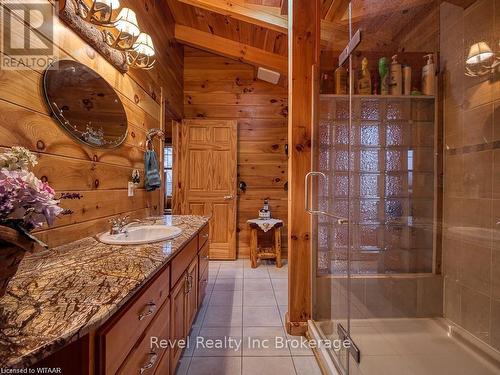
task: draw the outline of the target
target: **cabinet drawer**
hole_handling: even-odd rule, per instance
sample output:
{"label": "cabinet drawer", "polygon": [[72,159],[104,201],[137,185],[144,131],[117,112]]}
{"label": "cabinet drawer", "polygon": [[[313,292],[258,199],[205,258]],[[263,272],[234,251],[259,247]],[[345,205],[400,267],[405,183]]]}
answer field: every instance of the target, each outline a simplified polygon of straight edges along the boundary
{"label": "cabinet drawer", "polygon": [[186,270],[194,258],[197,254],[197,240],[198,239],[194,238],[175,256],[171,263],[171,284],[175,285]]}
{"label": "cabinet drawer", "polygon": [[169,340],[170,310],[170,301],[167,300],[156,315],[154,320],[144,334],[138,343],[134,347],[132,351],[127,357],[125,364],[119,370],[118,374],[123,375],[136,374],[151,375],[160,369],[164,357],[169,357],[169,347],[164,348],[155,346],[151,346],[151,337],[158,337],[158,344],[162,340]]}
{"label": "cabinet drawer", "polygon": [[208,241],[209,237],[209,226],[208,224],[204,227],[202,228],[198,236],[198,249],[201,249],[206,242]]}
{"label": "cabinet drawer", "polygon": [[158,313],[158,308],[164,304],[168,297],[170,286],[170,268],[167,267],[147,286],[142,294],[131,303],[126,305],[118,315],[102,331],[97,334],[99,347],[101,372],[107,375],[114,374],[125,360],[131,349]]}
{"label": "cabinet drawer", "polygon": [[203,273],[204,273],[206,268],[208,268],[209,260],[209,244],[207,241],[203,246],[199,253],[199,275],[200,279]]}
{"label": "cabinet drawer", "polygon": [[198,298],[198,306],[202,306],[200,305],[202,304],[206,294],[206,290],[208,283],[209,272],[208,267],[207,267],[204,272],[200,277],[199,283]]}

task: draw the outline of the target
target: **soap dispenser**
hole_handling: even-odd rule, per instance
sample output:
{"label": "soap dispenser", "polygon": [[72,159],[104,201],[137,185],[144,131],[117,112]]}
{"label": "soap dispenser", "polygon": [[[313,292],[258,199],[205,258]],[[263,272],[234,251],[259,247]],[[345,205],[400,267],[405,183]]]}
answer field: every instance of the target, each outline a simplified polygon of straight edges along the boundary
{"label": "soap dispenser", "polygon": [[431,96],[435,94],[435,66],[433,60],[433,54],[429,54],[424,56],[427,60],[427,64],[423,67],[422,72],[422,94]]}
{"label": "soap dispenser", "polygon": [[392,56],[392,61],[390,71],[390,91],[391,95],[402,95],[402,66],[397,61],[397,55],[393,55],[395,56]]}

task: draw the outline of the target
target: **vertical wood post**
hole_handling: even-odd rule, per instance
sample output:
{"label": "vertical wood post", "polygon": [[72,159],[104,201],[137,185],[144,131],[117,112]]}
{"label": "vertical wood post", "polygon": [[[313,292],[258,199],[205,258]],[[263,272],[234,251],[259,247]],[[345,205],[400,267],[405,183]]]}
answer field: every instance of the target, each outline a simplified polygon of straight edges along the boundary
{"label": "vertical wood post", "polygon": [[286,318],[286,325],[288,333],[299,336],[307,331],[307,322],[311,317],[312,302],[311,277],[311,219],[305,210],[305,176],[311,169],[311,148],[313,116],[312,102],[313,94],[312,86],[313,76],[313,66],[319,62],[320,34],[320,0],[289,0],[289,19],[289,124],[288,128],[289,158],[288,226],[289,296],[288,312]]}

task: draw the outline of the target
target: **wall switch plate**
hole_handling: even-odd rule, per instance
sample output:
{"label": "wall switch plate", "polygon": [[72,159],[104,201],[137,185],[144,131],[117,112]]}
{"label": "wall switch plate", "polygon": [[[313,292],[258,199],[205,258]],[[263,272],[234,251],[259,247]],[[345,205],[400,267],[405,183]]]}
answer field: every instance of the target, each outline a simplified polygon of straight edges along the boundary
{"label": "wall switch plate", "polygon": [[128,197],[130,197],[134,196],[134,183],[130,181],[129,183],[128,181]]}

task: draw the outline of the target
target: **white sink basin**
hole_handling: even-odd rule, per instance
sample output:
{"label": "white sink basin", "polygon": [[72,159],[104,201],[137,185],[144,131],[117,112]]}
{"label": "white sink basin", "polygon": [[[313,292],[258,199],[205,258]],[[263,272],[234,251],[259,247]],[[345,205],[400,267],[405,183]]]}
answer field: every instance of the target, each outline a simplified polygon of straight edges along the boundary
{"label": "white sink basin", "polygon": [[174,226],[160,225],[140,225],[128,227],[126,233],[114,234],[104,233],[98,236],[99,241],[106,244],[115,245],[132,245],[152,243],[167,240],[176,237],[182,233],[182,229]]}

